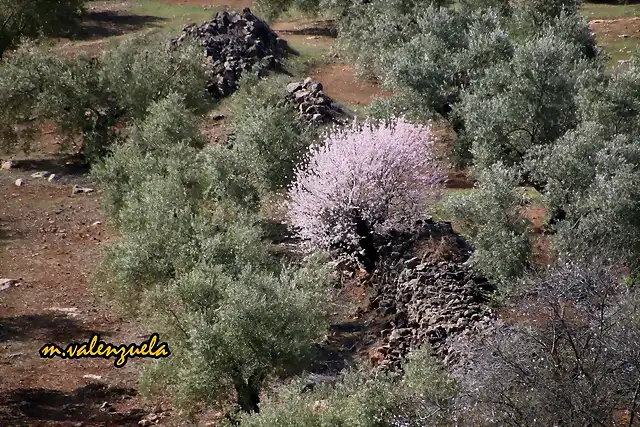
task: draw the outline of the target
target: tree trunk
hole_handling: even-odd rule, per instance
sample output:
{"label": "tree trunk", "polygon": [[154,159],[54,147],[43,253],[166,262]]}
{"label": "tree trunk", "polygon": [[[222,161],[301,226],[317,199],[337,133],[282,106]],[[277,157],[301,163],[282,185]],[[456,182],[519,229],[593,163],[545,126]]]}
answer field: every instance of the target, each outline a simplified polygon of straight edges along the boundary
{"label": "tree trunk", "polygon": [[373,239],[373,234],[371,228],[367,222],[361,218],[358,212],[354,212],[353,219],[356,226],[356,234],[360,237],[359,244],[365,254],[359,254],[359,258],[367,272],[371,273],[374,271],[378,257],[378,253],[375,247]]}
{"label": "tree trunk", "polygon": [[244,412],[249,413],[259,413],[260,393],[264,376],[257,373],[253,373],[246,382],[237,368],[233,377],[235,389],[237,394],[237,403]]}

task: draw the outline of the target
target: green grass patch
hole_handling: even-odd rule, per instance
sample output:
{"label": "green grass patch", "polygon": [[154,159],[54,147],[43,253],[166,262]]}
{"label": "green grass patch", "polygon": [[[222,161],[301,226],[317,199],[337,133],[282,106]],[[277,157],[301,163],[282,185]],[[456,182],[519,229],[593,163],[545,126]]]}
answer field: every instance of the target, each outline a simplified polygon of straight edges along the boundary
{"label": "green grass patch", "polygon": [[[297,51],[299,55],[292,55],[285,59],[285,68],[295,76],[307,77],[312,70],[327,64],[330,60],[327,55],[330,47],[323,44],[317,44],[295,41],[288,40],[290,46]],[[282,36],[287,39],[286,35]]]}
{"label": "green grass patch", "polygon": [[173,5],[151,0],[134,0],[132,4],[130,12],[136,15],[157,17],[163,19],[156,24],[167,32],[178,32],[187,24],[194,22],[200,24],[211,19],[212,15],[218,11],[223,10],[223,8],[217,8],[188,5]]}
{"label": "green grass patch", "polygon": [[435,206],[433,207],[432,212],[433,219],[437,221],[452,221],[453,219],[450,214],[445,207],[450,201],[455,200],[456,197],[460,197],[471,193],[475,189],[471,188],[466,189],[448,189],[443,193],[441,198]]}
{"label": "green grass patch", "polygon": [[638,39],[632,38],[628,38],[626,39],[623,38],[615,40],[609,40],[598,43],[610,57],[610,66],[617,66],[619,61],[630,60],[632,53],[638,49],[640,44]]}
{"label": "green grass patch", "polygon": [[640,4],[618,5],[594,3],[587,2],[582,5],[582,13],[588,20],[601,19],[610,19],[628,17],[640,16]]}

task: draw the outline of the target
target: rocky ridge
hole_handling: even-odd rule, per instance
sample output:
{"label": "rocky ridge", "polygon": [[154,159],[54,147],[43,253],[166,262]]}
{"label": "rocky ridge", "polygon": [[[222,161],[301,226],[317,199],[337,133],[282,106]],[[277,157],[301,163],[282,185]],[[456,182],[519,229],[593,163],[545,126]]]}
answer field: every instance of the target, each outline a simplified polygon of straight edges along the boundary
{"label": "rocky ridge", "polygon": [[401,232],[392,230],[388,233],[374,238],[379,260],[375,271],[369,280],[374,292],[370,300],[370,309],[386,320],[386,327],[381,331],[382,345],[376,347],[370,354],[371,360],[381,368],[394,370],[400,368],[402,359],[411,350],[427,343],[432,345],[436,354],[447,364],[454,364],[460,359],[453,344],[457,339],[491,328],[497,316],[487,303],[487,297],[494,289],[488,281],[473,272],[467,262],[472,252],[467,242],[454,232],[450,224],[425,221],[414,232]]}

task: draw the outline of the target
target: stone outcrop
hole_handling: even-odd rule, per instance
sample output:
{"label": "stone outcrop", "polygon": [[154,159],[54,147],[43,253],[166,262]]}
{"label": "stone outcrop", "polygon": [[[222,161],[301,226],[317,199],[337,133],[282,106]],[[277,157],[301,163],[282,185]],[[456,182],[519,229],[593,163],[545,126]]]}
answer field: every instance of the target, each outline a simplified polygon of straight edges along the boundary
{"label": "stone outcrop", "polygon": [[248,7],[241,12],[220,12],[215,14],[212,20],[201,25],[191,24],[184,27],[180,35],[171,39],[170,44],[174,46],[178,45],[188,38],[198,40],[204,48],[210,71],[208,90],[214,98],[222,98],[228,96],[236,90],[238,81],[244,73],[253,72],[263,75],[268,71],[277,69],[281,67],[280,58],[290,50],[285,40],[280,38],[267,24],[252,13]]}
{"label": "stone outcrop", "polygon": [[455,363],[458,357],[450,344],[456,339],[492,327],[496,317],[495,312],[487,305],[487,297],[494,289],[486,279],[477,276],[468,264],[472,249],[459,235],[455,234],[449,223],[436,223],[429,221],[423,223],[413,232],[400,232],[392,231],[383,236],[375,236],[379,262],[374,273],[369,281],[373,288],[373,295],[370,301],[370,308],[386,321],[386,327],[381,331],[382,345],[375,348],[370,358],[382,368],[395,369],[400,367],[402,358],[411,350],[427,343],[432,345],[436,354],[448,364]]}
{"label": "stone outcrop", "polygon": [[353,115],[340,105],[336,103],[327,95],[323,91],[323,85],[319,82],[315,82],[311,78],[307,78],[304,82],[294,82],[287,85],[288,101],[294,105],[302,122],[310,123],[323,124],[332,123],[344,125],[353,118]]}

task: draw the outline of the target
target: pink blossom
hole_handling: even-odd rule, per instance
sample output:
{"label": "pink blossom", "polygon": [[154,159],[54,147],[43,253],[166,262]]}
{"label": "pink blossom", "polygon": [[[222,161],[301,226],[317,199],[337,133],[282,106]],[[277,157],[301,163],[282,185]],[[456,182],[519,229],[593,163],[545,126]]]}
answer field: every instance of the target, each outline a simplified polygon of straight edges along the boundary
{"label": "pink blossom", "polygon": [[301,237],[314,247],[327,248],[339,243],[355,243],[358,237],[355,231],[353,208],[357,209],[360,217],[372,229],[379,230],[385,227],[403,228],[426,216],[429,208],[438,196],[442,174],[432,154],[433,139],[430,127],[411,124],[403,118],[393,118],[389,124],[376,126],[368,122],[361,125],[355,123],[349,128],[334,131],[321,144],[311,148],[307,158],[296,170],[294,180],[289,190],[288,223]]}

